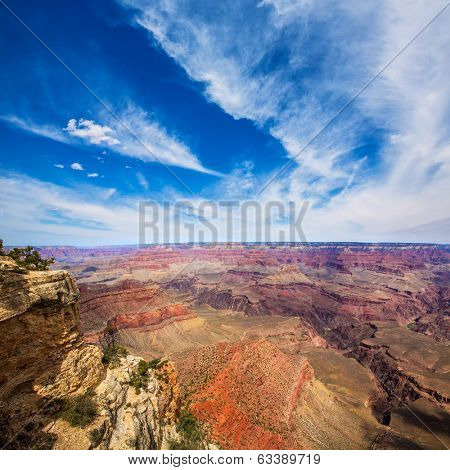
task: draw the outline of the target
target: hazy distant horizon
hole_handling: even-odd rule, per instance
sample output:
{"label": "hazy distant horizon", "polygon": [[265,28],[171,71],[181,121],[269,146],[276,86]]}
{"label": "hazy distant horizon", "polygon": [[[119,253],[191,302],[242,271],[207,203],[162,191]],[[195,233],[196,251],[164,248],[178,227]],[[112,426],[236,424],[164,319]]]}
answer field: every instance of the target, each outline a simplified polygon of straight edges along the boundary
{"label": "hazy distant horizon", "polygon": [[[308,246],[323,245],[346,246],[358,245],[363,246],[375,246],[379,245],[384,246],[429,246],[450,247],[450,244],[446,243],[420,242],[364,242],[350,241],[346,242],[340,241],[316,241],[314,242],[191,242],[169,243],[162,243],[148,244],[141,246],[138,244],[123,244],[101,245],[30,245],[39,249],[60,248],[92,249],[111,248],[133,248],[140,249],[156,247],[173,246],[204,246],[245,245],[253,246],[264,245]],[[28,244],[19,245],[5,244],[5,248],[23,247]]]}

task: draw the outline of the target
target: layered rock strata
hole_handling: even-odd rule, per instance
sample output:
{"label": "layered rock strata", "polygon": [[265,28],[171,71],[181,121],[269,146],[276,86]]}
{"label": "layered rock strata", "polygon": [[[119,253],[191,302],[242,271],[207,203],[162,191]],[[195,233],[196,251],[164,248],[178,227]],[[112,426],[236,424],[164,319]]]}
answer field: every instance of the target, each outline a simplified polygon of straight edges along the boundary
{"label": "layered rock strata", "polygon": [[[170,438],[176,438],[175,425],[180,406],[175,372],[171,363],[167,363],[160,371],[151,370],[147,372],[147,382],[139,394],[130,384],[130,376],[137,368],[140,359],[129,355],[121,359],[115,368],[106,368],[102,363],[103,352],[97,347],[85,343],[80,328],[78,305],[79,292],[73,277],[64,271],[35,272],[23,270],[7,257],[0,257],[0,418],[2,429],[1,443],[2,448],[53,448],[156,449],[166,446]],[[73,428],[59,417],[59,412],[65,400],[84,394],[90,390],[98,410],[98,415],[94,422],[84,428]]]}

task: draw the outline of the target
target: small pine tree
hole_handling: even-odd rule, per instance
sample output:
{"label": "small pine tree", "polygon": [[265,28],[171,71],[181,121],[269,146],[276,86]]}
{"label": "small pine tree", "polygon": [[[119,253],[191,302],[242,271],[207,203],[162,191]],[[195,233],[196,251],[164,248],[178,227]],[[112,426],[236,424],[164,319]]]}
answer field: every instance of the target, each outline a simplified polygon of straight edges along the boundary
{"label": "small pine tree", "polygon": [[104,365],[108,365],[111,369],[115,368],[119,366],[121,358],[126,356],[128,353],[128,351],[117,343],[117,338],[118,330],[114,320],[109,320],[100,340],[100,345],[102,349],[103,353],[102,361]]}
{"label": "small pine tree", "polygon": [[4,256],[8,256],[14,260],[19,266],[25,268],[29,270],[33,270],[44,271],[49,269],[49,266],[53,264],[55,260],[53,257],[46,259],[42,258],[42,257],[38,250],[34,249],[32,246],[28,246],[25,248],[14,248],[6,252],[3,245],[3,240],[0,240],[0,255]]}

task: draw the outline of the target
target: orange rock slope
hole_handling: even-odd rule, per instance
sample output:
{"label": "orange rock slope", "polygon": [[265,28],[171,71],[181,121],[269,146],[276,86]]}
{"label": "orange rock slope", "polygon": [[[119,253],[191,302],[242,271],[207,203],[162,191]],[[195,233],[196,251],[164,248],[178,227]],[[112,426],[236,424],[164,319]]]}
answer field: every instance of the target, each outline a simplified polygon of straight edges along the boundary
{"label": "orange rock slope", "polygon": [[296,448],[295,425],[292,418],[304,385],[313,378],[313,371],[306,359],[300,356],[291,356],[283,353],[271,343],[265,340],[229,344],[222,343],[202,349],[180,360],[177,365],[180,371],[180,380],[186,387],[186,391],[191,411],[210,428],[212,436],[223,448],[234,449],[271,449]]}

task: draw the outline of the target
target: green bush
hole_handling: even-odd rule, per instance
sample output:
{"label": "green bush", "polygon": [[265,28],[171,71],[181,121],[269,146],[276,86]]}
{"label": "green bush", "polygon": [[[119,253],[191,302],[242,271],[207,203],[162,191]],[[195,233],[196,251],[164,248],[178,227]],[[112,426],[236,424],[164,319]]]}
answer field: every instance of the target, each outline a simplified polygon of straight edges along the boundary
{"label": "green bush", "polygon": [[121,346],[117,345],[112,345],[110,346],[103,346],[103,352],[102,363],[109,366],[112,369],[118,367],[120,364],[120,359],[128,354],[127,349]]}
{"label": "green bush", "polygon": [[137,370],[132,373],[130,379],[130,384],[135,388],[135,392],[138,394],[140,393],[141,389],[145,389],[147,387],[149,378],[148,373],[149,370],[160,370],[167,362],[160,359],[154,359],[148,362],[142,360],[139,362]]}
{"label": "green bush", "polygon": [[148,362],[149,369],[157,369],[159,368],[161,363],[161,359],[154,359]]}
{"label": "green bush", "polygon": [[104,433],[104,429],[102,428],[93,428],[89,433],[89,439],[91,443],[92,447],[94,447],[94,448],[99,446],[103,439]]}
{"label": "green bush", "polygon": [[138,369],[131,374],[130,379],[130,385],[134,387],[136,394],[139,394],[141,390],[147,387],[149,378],[148,375],[148,371],[150,368],[149,363],[143,360],[141,360],[138,365]]}
{"label": "green bush", "polygon": [[42,258],[38,250],[34,249],[32,246],[28,246],[25,248],[14,248],[6,252],[3,246],[3,240],[0,240],[0,255],[4,256],[8,256],[12,258],[19,266],[25,268],[29,270],[48,270],[49,266],[53,264],[55,260],[53,257],[48,259]]}
{"label": "green bush", "polygon": [[95,394],[91,391],[85,392],[85,394],[65,400],[60,416],[64,420],[68,422],[71,426],[84,428],[85,427],[94,421],[98,414],[97,405],[93,398]]}
{"label": "green bush", "polygon": [[147,375],[147,373],[150,368],[150,364],[147,362],[143,360],[140,360],[138,364],[138,373],[141,375]]}
{"label": "green bush", "polygon": [[202,426],[198,419],[191,413],[185,409],[180,412],[180,416],[176,427],[177,431],[180,435],[180,440],[171,440],[169,443],[169,448],[173,450],[200,450],[204,448],[204,436]]}

